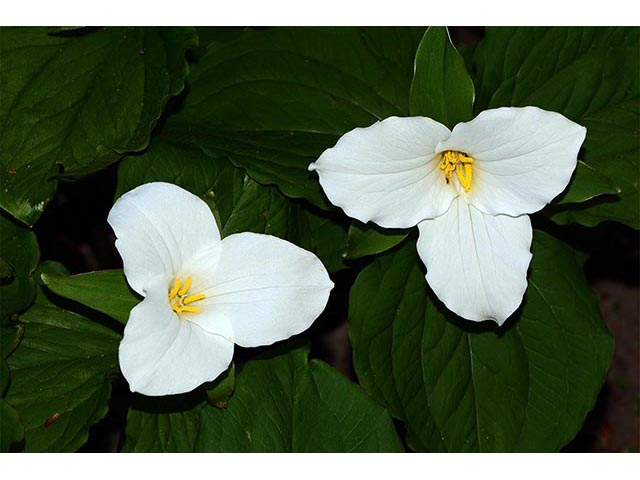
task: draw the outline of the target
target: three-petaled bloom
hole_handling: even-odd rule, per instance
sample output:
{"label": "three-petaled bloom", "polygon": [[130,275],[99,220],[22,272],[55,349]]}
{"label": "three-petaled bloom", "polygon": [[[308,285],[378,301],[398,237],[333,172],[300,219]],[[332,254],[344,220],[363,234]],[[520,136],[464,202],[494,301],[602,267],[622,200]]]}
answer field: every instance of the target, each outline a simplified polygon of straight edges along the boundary
{"label": "three-petaled bloom", "polygon": [[335,146],[325,151],[309,168],[318,172],[321,185],[330,201],[344,210],[346,214],[363,222],[371,221],[385,228],[419,227],[418,252],[427,269],[426,279],[435,293],[451,311],[464,318],[475,321],[492,320],[501,325],[520,305],[527,286],[526,274],[531,257],[532,228],[528,214],[538,211],[565,189],[577,164],[577,155],[587,130],[561,115],[534,107],[488,109],[469,122],[457,124],[452,130],[427,117],[388,118],[366,128],[357,128],[343,135]]}
{"label": "three-petaled bloom", "polygon": [[120,197],[109,213],[108,220],[117,237],[116,246],[123,260],[125,275],[130,286],[145,299],[131,311],[119,350],[120,367],[132,391],[154,396],[188,392],[203,383],[214,379],[227,369],[233,355],[234,343],[244,347],[268,345],[306,330],[323,310],[333,285],[324,266],[315,255],[277,237],[252,233],[238,233],[222,239],[213,215],[203,200],[175,185],[164,183],[149,183],[136,188]]}

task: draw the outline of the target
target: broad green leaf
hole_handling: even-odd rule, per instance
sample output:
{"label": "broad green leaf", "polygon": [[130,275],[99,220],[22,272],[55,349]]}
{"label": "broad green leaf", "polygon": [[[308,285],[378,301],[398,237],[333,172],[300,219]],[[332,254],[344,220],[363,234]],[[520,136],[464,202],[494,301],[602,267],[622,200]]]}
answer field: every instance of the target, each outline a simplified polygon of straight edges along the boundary
{"label": "broad green leaf", "polygon": [[458,123],[470,120],[473,115],[474,86],[465,66],[464,60],[453,45],[446,27],[429,27],[425,33],[416,52],[415,63],[415,68],[410,95],[410,112],[412,116],[426,116],[452,128]]}
{"label": "broad green leaf", "polygon": [[14,270],[11,264],[7,261],[4,258],[0,257],[0,282],[5,283],[9,283],[13,278]]}
{"label": "broad green leaf", "polygon": [[50,275],[71,275],[67,268],[62,263],[48,260],[44,260],[39,263],[34,275],[37,285],[37,293],[35,303],[45,306],[51,306],[52,304],[64,309],[67,306],[58,303],[55,294],[50,291],[44,284],[42,277],[43,274]]}
{"label": "broad green leaf", "polygon": [[16,321],[12,321],[0,326],[0,357],[5,359],[9,357],[18,346],[24,334],[24,325],[20,322]]}
{"label": "broad green leaf", "polygon": [[290,217],[291,212],[290,203],[272,187],[264,187],[249,179],[243,171],[222,158],[211,158],[199,150],[186,145],[174,144],[159,139],[144,155],[125,158],[119,167],[117,197],[141,184],[156,181],[163,181],[176,184],[200,196],[212,195],[222,225],[223,235],[227,235],[241,231],[250,231],[260,233],[270,233],[284,238],[297,236],[297,232],[291,232],[289,228],[298,229],[297,225]]}
{"label": "broad green leaf", "polygon": [[0,216],[0,246],[2,258],[13,268],[12,278],[8,282],[0,281],[0,323],[6,324],[12,316],[26,309],[34,301],[36,286],[33,275],[39,260],[39,248],[35,234],[29,229],[19,224],[2,212]]}
{"label": "broad green leaf", "polygon": [[0,453],[11,451],[13,445],[21,441],[24,437],[24,430],[19,417],[15,409],[5,401],[4,397],[10,382],[10,373],[8,365],[4,358],[0,356]]}
{"label": "broad green leaf", "polygon": [[300,348],[286,355],[254,361],[246,365],[237,379],[237,388],[227,410],[202,409],[203,427],[198,438],[197,449],[204,451],[278,451],[315,452],[400,451],[402,448],[387,412],[367,397],[362,389],[321,361],[307,361],[308,349]]}
{"label": "broad green leaf", "polygon": [[21,442],[24,437],[24,428],[21,423],[19,416],[15,409],[3,398],[0,398],[0,453],[3,453],[12,451],[12,445]]}
{"label": "broad green leaf", "polygon": [[[587,164],[608,177],[622,190],[619,197],[604,195],[580,206],[568,205],[568,213],[552,216],[554,220],[560,222],[575,221],[591,227],[604,220],[619,221],[640,229],[639,159],[640,152],[640,31],[637,27],[623,28],[538,28],[487,28],[486,36],[477,47],[475,57],[477,69],[476,85],[477,89],[476,111],[502,106],[519,106],[532,105],[559,112],[587,128],[587,136],[580,156]],[[591,185],[581,185],[589,177],[577,176],[570,185],[567,195],[573,195],[572,190],[591,190],[590,198],[602,193],[611,193],[605,182],[600,192]]]}
{"label": "broad green leaf", "polygon": [[195,451],[195,447],[201,427],[200,411],[204,408],[216,409],[211,406],[206,407],[206,394],[201,390],[197,390],[188,394],[157,398],[134,395],[131,407],[128,412],[125,435],[126,439],[122,451],[127,452],[149,453],[156,452],[172,452],[187,453]]}
{"label": "broad green leaf", "polygon": [[406,423],[408,444],[417,451],[557,451],[572,438],[581,427],[601,388],[611,359],[613,342],[599,315],[597,298],[587,285],[575,253],[570,247],[542,232],[536,230],[525,302],[505,328],[465,321],[454,316],[429,292],[413,242],[378,258],[361,272],[351,292],[349,321],[355,368],[361,383],[370,394]]}
{"label": "broad green leaf", "polygon": [[[342,255],[346,241],[346,228],[324,216],[305,210],[302,205],[285,197],[274,187],[260,185],[246,176],[242,191],[224,225],[222,232],[223,237],[247,231],[272,235],[288,240],[316,254],[323,262],[330,273],[346,267],[343,262]],[[220,194],[214,195],[218,198],[223,198],[224,194],[223,188],[219,188]]]}
{"label": "broad green leaf", "polygon": [[[302,214],[302,210],[278,192],[275,187],[266,187],[259,184],[249,178],[245,177],[242,193],[235,204],[232,211],[223,226],[222,235],[224,237],[237,233],[249,231],[257,233],[263,233],[278,236],[302,245],[307,245],[306,238],[309,232],[308,220]],[[222,192],[215,197],[223,197]]]}
{"label": "broad green leaf", "polygon": [[[203,196],[211,190],[213,186],[223,183],[229,187],[229,197],[236,200],[241,193],[244,176],[242,170],[238,169],[223,159],[211,159],[197,147],[172,142],[170,138],[161,135],[153,140],[148,150],[141,155],[126,156],[120,163],[118,169],[118,178],[115,197],[116,199],[125,193],[145,183],[161,181],[175,184],[190,191],[199,196]],[[228,215],[224,215],[225,221]]]}
{"label": "broad green leaf", "polygon": [[243,35],[249,32],[249,30],[241,27],[208,27],[196,26],[195,29],[198,36],[198,48],[193,52],[197,62],[210,46],[221,44],[234,40]]}
{"label": "broad green leaf", "polygon": [[138,186],[145,183],[161,181],[175,184],[190,191],[195,194],[204,198],[213,193],[213,202],[218,212],[220,221],[225,224],[242,194],[246,175],[243,170],[237,168],[224,159],[210,158],[198,148],[184,144],[176,143],[162,136],[153,141],[150,147],[143,155],[129,156],[123,159],[118,168],[118,180],[116,192],[116,198]]}
{"label": "broad green leaf", "polygon": [[58,295],[73,300],[107,315],[122,323],[127,323],[131,309],[139,303],[140,299],[129,287],[122,270],[105,270],[75,275],[66,275],[42,274],[41,278],[46,287]]}
{"label": "broad green leaf", "polygon": [[573,187],[567,190],[557,198],[555,199],[555,203],[559,204],[576,203],[585,202],[603,194],[618,194],[622,191],[610,178],[582,161],[578,161],[577,167],[572,178]]}
{"label": "broad green leaf", "polygon": [[10,371],[7,363],[4,357],[0,357],[0,398],[4,398],[5,394],[10,383]]}
{"label": "broad green leaf", "polygon": [[293,198],[305,198],[318,207],[327,208],[316,176],[308,171],[308,166],[327,148],[334,146],[339,136],[356,127],[363,127],[393,115],[407,115],[409,111],[409,93],[414,55],[422,30],[407,28],[284,28],[247,32],[233,41],[213,45],[193,68],[189,94],[181,111],[169,119],[164,128],[169,136],[191,144],[204,146],[211,155],[228,157],[234,164],[243,166],[253,179],[263,184],[276,184],[282,193]]}
{"label": "broad green leaf", "polygon": [[306,211],[306,215],[309,225],[309,230],[311,241],[310,250],[318,256],[328,271],[332,273],[348,267],[345,261],[345,251],[347,247],[348,235],[348,230],[346,226],[329,216],[329,214]]}
{"label": "broad green leaf", "polygon": [[[460,43],[456,46],[458,53],[462,56],[465,66],[467,72],[473,71],[475,67],[474,62],[474,56],[477,45],[472,45],[464,43]],[[475,98],[475,92],[474,95]]]}
{"label": "broad green leaf", "polygon": [[236,390],[226,409],[218,409],[208,405],[193,405],[193,398],[187,398],[182,408],[175,404],[168,408],[160,409],[161,402],[143,399],[129,411],[124,451],[292,452],[360,452],[401,451],[402,447],[387,411],[369,398],[362,389],[324,363],[315,360],[307,361],[308,349],[303,347],[276,355],[270,354],[249,362],[241,369],[236,378]]}
{"label": "broad green leaf", "polygon": [[561,211],[551,211],[551,218],[557,223],[577,222],[590,227],[595,226],[604,221],[611,220],[622,222],[636,229],[640,228],[640,177],[638,173],[640,169],[640,101],[636,99],[622,104],[608,111],[603,111],[599,119],[589,119],[587,138],[588,142],[589,164],[615,180],[621,191],[619,195],[604,195],[579,205],[568,205]]}
{"label": "broad green leaf", "polygon": [[144,155],[126,157],[119,165],[116,197],[146,182],[163,181],[176,184],[200,196],[209,204],[220,223],[223,236],[246,231],[275,235],[317,253],[324,262],[334,269],[342,268],[341,250],[346,239],[343,227],[330,221],[320,214],[307,211],[301,203],[292,201],[281,194],[276,187],[260,185],[247,176],[244,170],[234,166],[227,159],[208,155],[197,148],[178,143],[176,139],[162,134]]}
{"label": "broad green leaf", "polygon": [[348,259],[355,259],[384,252],[392,248],[402,242],[409,234],[409,230],[391,229],[385,229],[371,223],[367,224],[363,224],[360,222],[354,221],[349,229],[348,234],[346,257]]}
{"label": "broad green leaf", "polygon": [[25,434],[25,450],[29,452],[62,452],[75,451],[86,442],[89,428],[107,413],[107,405],[111,389],[111,379],[118,373],[117,349],[120,336],[109,329],[78,315],[50,305],[37,303],[19,318],[25,325],[24,337],[18,348],[8,359],[11,372],[11,383],[5,399],[18,413],[24,422]]}
{"label": "broad green leaf", "polygon": [[102,28],[80,36],[49,36],[46,27],[31,28],[3,28],[0,49],[0,206],[29,226],[36,221],[55,192],[58,176],[77,177],[94,172],[117,160],[124,152],[141,150],[147,146],[150,132],[159,118],[168,99],[182,91],[188,70],[185,58],[186,49],[196,46],[197,38],[192,28]]}
{"label": "broad green leaf", "polygon": [[[21,315],[17,314],[12,316],[9,320],[0,325],[0,354],[6,359],[13,353],[20,343],[24,335],[25,326],[19,319]],[[33,283],[33,296],[35,296],[35,303],[39,303],[45,305],[50,305],[50,301],[42,292],[42,282],[40,277],[42,272],[68,274],[68,270],[60,263],[46,260],[43,260],[33,264],[33,270],[29,277]],[[12,219],[12,223],[20,228],[18,229],[24,232],[29,230]],[[36,241],[35,235],[31,231],[29,237]],[[39,252],[37,249],[35,252],[39,256]]]}

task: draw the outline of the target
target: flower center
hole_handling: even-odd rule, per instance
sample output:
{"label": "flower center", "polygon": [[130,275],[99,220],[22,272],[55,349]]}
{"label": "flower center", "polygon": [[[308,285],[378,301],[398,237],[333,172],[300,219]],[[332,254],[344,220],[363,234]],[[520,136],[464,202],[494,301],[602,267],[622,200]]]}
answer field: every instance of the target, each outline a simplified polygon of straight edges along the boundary
{"label": "flower center", "polygon": [[446,183],[449,184],[454,172],[466,192],[471,191],[472,170],[474,159],[464,153],[456,151],[449,150],[442,153],[442,159],[439,165],[439,168],[444,171]]}
{"label": "flower center", "polygon": [[205,295],[202,293],[194,295],[187,295],[189,289],[191,284],[191,277],[186,277],[185,284],[181,286],[182,281],[180,277],[177,277],[173,286],[168,293],[169,301],[173,311],[181,315],[183,312],[200,313],[202,310],[189,304],[205,299]]}

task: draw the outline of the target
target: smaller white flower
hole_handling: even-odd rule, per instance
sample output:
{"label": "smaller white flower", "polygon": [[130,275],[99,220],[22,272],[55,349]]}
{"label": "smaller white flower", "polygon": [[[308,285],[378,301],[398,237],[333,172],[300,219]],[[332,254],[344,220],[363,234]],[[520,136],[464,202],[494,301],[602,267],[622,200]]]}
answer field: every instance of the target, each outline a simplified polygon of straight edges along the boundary
{"label": "smaller white flower", "polygon": [[308,169],[318,171],[321,186],[330,201],[344,210],[346,214],[365,223],[370,221],[387,228],[419,227],[418,252],[427,269],[426,279],[435,293],[449,309],[464,318],[475,321],[493,320],[500,325],[519,307],[527,286],[526,274],[531,257],[532,230],[528,214],[538,211],[565,189],[577,164],[577,155],[587,130],[559,114],[534,107],[488,109],[469,122],[457,124],[451,132],[446,126],[426,117],[388,118],[365,128],[357,128],[343,135],[334,147],[326,150]]}
{"label": "smaller white flower", "polygon": [[203,200],[175,185],[160,182],[142,185],[120,197],[109,213],[108,220],[117,237],[116,246],[123,260],[125,275],[130,286],[145,299],[131,311],[119,350],[120,367],[132,391],[154,396],[188,392],[205,382],[213,380],[228,368],[233,356],[234,343],[244,347],[267,345],[290,337],[307,329],[325,308],[333,284],[320,260],[313,254],[277,237],[252,233],[238,233],[222,239],[211,211]]}

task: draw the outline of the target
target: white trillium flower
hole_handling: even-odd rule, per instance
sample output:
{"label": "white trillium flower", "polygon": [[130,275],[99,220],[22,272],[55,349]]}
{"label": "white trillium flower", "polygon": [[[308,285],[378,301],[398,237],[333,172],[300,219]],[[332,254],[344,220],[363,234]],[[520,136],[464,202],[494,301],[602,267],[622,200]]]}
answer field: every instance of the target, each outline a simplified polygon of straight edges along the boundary
{"label": "white trillium flower", "polygon": [[488,109],[471,121],[457,124],[452,130],[427,117],[391,117],[365,128],[357,128],[343,135],[334,147],[326,150],[308,169],[318,171],[321,186],[330,201],[344,210],[346,214],[365,223],[370,221],[387,228],[419,227],[418,252],[427,269],[426,280],[446,307],[465,319],[476,321],[492,320],[501,325],[520,305],[527,286],[527,271],[531,256],[532,229],[528,215],[541,209],[566,188],[577,165],[577,155],[587,130],[561,115],[534,107]]}
{"label": "white trillium flower", "polygon": [[154,396],[188,392],[205,382],[213,380],[228,368],[233,356],[234,343],[244,347],[268,345],[305,331],[324,309],[333,285],[324,266],[314,254],[273,236],[250,233],[235,234],[222,239],[213,215],[203,200],[181,188],[168,183],[149,183],[136,188],[120,197],[109,213],[108,220],[117,237],[116,246],[123,260],[125,275],[130,286],[145,299],[131,311],[119,350],[120,367],[132,391]]}

